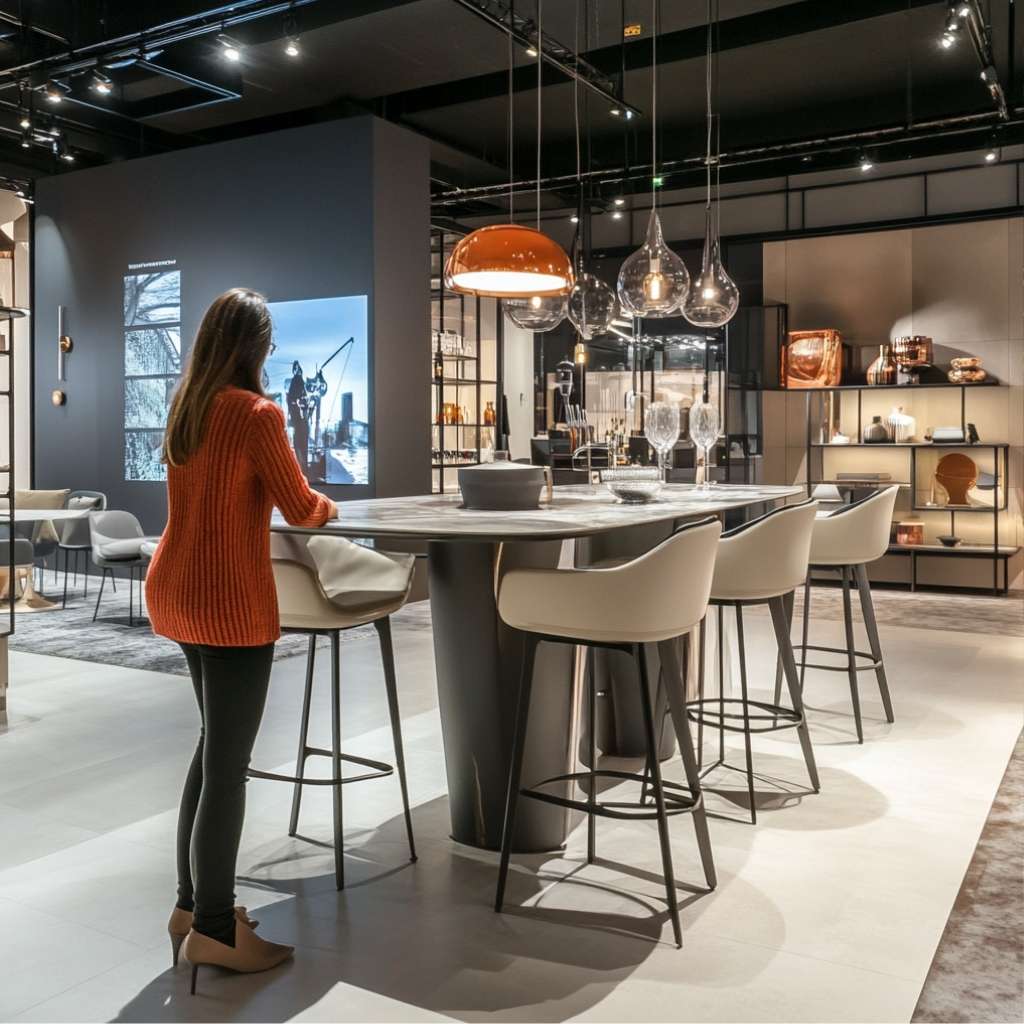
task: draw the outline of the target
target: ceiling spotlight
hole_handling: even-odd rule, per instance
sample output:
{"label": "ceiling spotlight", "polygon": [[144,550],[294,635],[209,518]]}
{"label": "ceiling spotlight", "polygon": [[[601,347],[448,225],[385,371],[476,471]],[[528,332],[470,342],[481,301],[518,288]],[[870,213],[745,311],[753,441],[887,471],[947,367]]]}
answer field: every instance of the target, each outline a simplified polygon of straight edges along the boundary
{"label": "ceiling spotlight", "polygon": [[298,37],[294,36],[291,36],[286,39],[286,43],[284,49],[285,54],[293,58],[299,57],[301,54],[301,50],[299,44]]}
{"label": "ceiling spotlight", "polygon": [[621,220],[623,216],[622,212],[619,210],[614,210],[611,214],[612,219]]}
{"label": "ceiling spotlight", "polygon": [[226,60],[233,63],[240,62],[242,54],[242,49],[239,43],[222,33],[217,36],[217,41],[221,47],[221,56]]}
{"label": "ceiling spotlight", "polygon": [[950,12],[945,23],[945,29],[946,33],[953,34],[957,33],[961,29],[960,20],[958,14],[954,12]]}
{"label": "ceiling spotlight", "polygon": [[969,3],[961,3],[956,12],[960,18],[966,19],[971,15],[972,9]]}
{"label": "ceiling spotlight", "polygon": [[531,45],[528,45],[525,50],[527,56],[534,58],[538,57],[538,52],[535,46]]}
{"label": "ceiling spotlight", "polygon": [[573,214],[570,218],[571,223],[575,224],[579,222],[579,217],[577,214]]}
{"label": "ceiling spotlight", "polygon": [[626,109],[625,116],[628,121],[634,118],[634,112],[630,109]]}
{"label": "ceiling spotlight", "polygon": [[867,154],[862,153],[859,158],[859,167],[862,173],[866,173],[872,170],[874,166],[873,162]]}
{"label": "ceiling spotlight", "polygon": [[664,177],[659,175],[652,178],[652,186],[655,188],[661,188],[664,183]]}
{"label": "ceiling spotlight", "polygon": [[609,112],[613,116],[617,117],[621,116],[622,112],[619,107],[612,107]]}
{"label": "ceiling spotlight", "polygon": [[113,84],[111,79],[97,69],[95,69],[92,74],[90,88],[97,93],[103,95],[109,95],[113,90]]}
{"label": "ceiling spotlight", "polygon": [[43,88],[43,95],[48,102],[55,104],[62,102],[67,91],[67,87],[53,80],[49,80]]}
{"label": "ceiling spotlight", "polygon": [[19,120],[19,125],[21,128],[26,130],[31,128],[31,121],[29,116],[27,112],[23,112]]}
{"label": "ceiling spotlight", "polygon": [[981,70],[980,75],[981,80],[987,84],[989,84],[997,81],[997,72],[993,65],[988,65]]}
{"label": "ceiling spotlight", "polygon": [[945,49],[951,48],[955,42],[955,36],[951,33],[947,31],[942,35],[940,42],[941,46]]}
{"label": "ceiling spotlight", "polygon": [[984,160],[988,163],[993,163],[997,161],[998,157],[998,151],[993,147],[987,150],[984,155]]}
{"label": "ceiling spotlight", "polygon": [[26,129],[21,136],[20,144],[22,149],[30,149],[32,144],[32,139],[30,130]]}
{"label": "ceiling spotlight", "polygon": [[626,202],[625,198],[621,197],[616,197],[613,201],[615,206],[622,207]]}

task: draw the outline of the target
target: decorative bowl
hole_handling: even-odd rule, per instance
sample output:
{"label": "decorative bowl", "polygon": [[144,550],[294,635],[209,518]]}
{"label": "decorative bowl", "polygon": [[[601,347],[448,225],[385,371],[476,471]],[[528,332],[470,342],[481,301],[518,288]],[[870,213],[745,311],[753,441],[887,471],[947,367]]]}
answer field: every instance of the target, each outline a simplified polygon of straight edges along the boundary
{"label": "decorative bowl", "polygon": [[936,538],[942,546],[951,548],[959,546],[962,542],[962,538],[954,535],[941,535]]}
{"label": "decorative bowl", "polygon": [[623,503],[640,504],[652,501],[660,491],[663,485],[659,470],[654,467],[635,466],[603,470],[600,477],[611,493]]}
{"label": "decorative bowl", "polygon": [[493,462],[458,469],[458,481],[465,509],[505,511],[521,511],[537,509],[544,484],[544,469],[540,466],[502,462]]}

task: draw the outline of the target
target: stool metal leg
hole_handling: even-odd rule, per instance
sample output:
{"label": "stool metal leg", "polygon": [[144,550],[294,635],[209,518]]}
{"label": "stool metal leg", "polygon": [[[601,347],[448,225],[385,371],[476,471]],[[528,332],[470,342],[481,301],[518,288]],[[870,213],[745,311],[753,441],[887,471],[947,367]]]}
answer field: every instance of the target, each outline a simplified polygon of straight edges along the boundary
{"label": "stool metal leg", "polygon": [[381,651],[397,771],[400,785],[411,862],[415,862],[417,858],[414,841],[412,821],[409,803],[401,726],[393,648],[389,617],[385,617],[374,622],[378,633]]}
{"label": "stool metal leg", "polygon": [[[68,585],[69,559],[69,549],[63,549],[64,561],[64,580],[62,602],[62,609],[66,609]],[[76,554],[76,566],[77,564],[77,552]]]}
{"label": "stool metal leg", "polygon": [[757,819],[754,787],[749,710],[748,691],[742,609],[738,602],[735,607],[736,614],[737,632],[743,716],[743,724],[747,781],[751,820],[751,824],[756,824]]}
{"label": "stool metal leg", "polygon": [[880,694],[888,723],[894,723],[894,715],[887,681],[874,611],[872,595],[865,565],[860,564],[854,567],[854,571],[858,588],[862,613],[872,655],[877,664],[876,673]]}
{"label": "stool metal leg", "polygon": [[724,725],[725,717],[724,704],[724,609],[722,605],[717,606],[717,658],[719,698],[719,750],[718,757],[719,763],[724,762],[725,757],[724,748],[725,750],[724,738],[725,734]]}
{"label": "stool metal leg", "polygon": [[[783,598],[776,598],[769,602],[777,641],[779,646],[780,659],[784,668],[793,708],[802,718],[797,730],[810,780],[815,793],[821,789],[798,681],[790,634],[790,618],[787,614]],[[781,698],[777,697],[775,703],[779,704]]]}
{"label": "stool metal leg", "polygon": [[331,787],[333,799],[334,850],[336,885],[336,889],[340,891],[344,888],[343,808],[342,795],[341,727],[340,716],[340,632],[336,630],[331,632],[331,684],[332,766],[332,778],[335,784]]}
{"label": "stool metal leg", "polygon": [[586,652],[587,675],[589,683],[588,690],[588,720],[589,726],[588,763],[590,774],[589,780],[588,803],[590,809],[588,813],[587,862],[593,864],[596,856],[596,818],[593,810],[597,797],[596,788],[597,784],[596,775],[597,750],[596,739],[596,672],[590,648]]}
{"label": "stool metal leg", "polygon": [[128,583],[129,587],[129,627],[134,626],[133,617],[134,580],[134,567],[129,566],[129,579]]}
{"label": "stool metal leg", "polygon": [[297,833],[305,767],[308,754],[308,732],[312,689],[314,674],[316,643],[316,634],[309,634],[306,673],[298,751],[296,761],[296,774],[297,780],[294,785],[288,835],[293,838]]}
{"label": "stool metal leg", "polygon": [[809,636],[809,616],[811,597],[811,573],[809,568],[805,579],[802,624],[802,638],[801,659],[799,679],[799,686],[802,694],[804,685],[807,657],[807,648]]}
{"label": "stool metal leg", "polygon": [[[705,695],[705,663],[706,641],[706,615],[701,620],[699,628],[698,679],[698,700],[702,702]],[[698,770],[702,767],[703,753],[703,714],[698,719],[698,735],[696,753],[696,763]],[[702,703],[698,706],[703,707]]]}
{"label": "stool metal leg", "polygon": [[[775,682],[773,703],[777,706],[781,704],[782,682],[784,670],[782,649],[780,645],[777,657]],[[791,591],[781,598],[786,617],[787,635],[791,637],[791,632],[795,606],[794,592]],[[790,639],[790,648],[792,648]]]}
{"label": "stool metal leg", "polygon": [[100,588],[98,593],[92,621],[95,622],[98,614],[99,609],[107,574],[110,570],[105,566],[102,571]]}
{"label": "stool metal leg", "polygon": [[[659,649],[669,706],[683,763],[687,785],[693,798],[697,801],[701,794],[701,786],[698,756],[695,752],[686,709],[686,699],[684,677],[676,658],[676,650],[672,640],[659,644]],[[708,887],[713,889],[718,885],[705,809],[702,801],[692,812],[696,836]],[[685,640],[687,647],[687,655],[691,637],[687,636]]]}
{"label": "stool metal leg", "polygon": [[502,912],[517,806],[519,800],[522,770],[528,721],[533,672],[536,651],[539,641],[533,634],[523,634],[524,648],[514,730],[504,819],[502,844],[495,904],[495,912]]}
{"label": "stool metal leg", "polygon": [[[82,597],[87,598],[88,594],[89,566],[89,555],[83,548],[82,555],[83,555],[84,567],[82,571],[84,592]],[[77,576],[78,572],[76,559],[75,583],[77,584]]]}
{"label": "stool metal leg", "polygon": [[863,731],[860,706],[855,655],[855,645],[851,601],[851,580],[852,570],[843,565],[842,570],[842,583],[844,618],[850,688],[858,742],[863,744]]}
{"label": "stool metal leg", "polygon": [[682,937],[671,852],[669,831],[659,761],[646,659],[643,645],[634,645],[634,656],[638,665],[640,677],[640,695],[652,789],[656,807],[667,899],[676,945],[681,948]]}

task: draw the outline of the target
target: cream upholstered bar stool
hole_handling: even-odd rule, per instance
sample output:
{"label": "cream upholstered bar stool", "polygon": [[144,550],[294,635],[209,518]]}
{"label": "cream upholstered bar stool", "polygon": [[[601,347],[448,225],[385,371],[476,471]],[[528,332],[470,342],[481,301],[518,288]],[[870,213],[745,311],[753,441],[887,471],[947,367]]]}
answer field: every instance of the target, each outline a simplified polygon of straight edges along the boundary
{"label": "cream upholstered bar stool", "polygon": [[[707,884],[714,889],[716,877],[695,756],[686,715],[682,673],[674,641],[689,634],[705,615],[721,525],[717,519],[705,518],[686,525],[645,554],[617,567],[588,569],[513,569],[498,577],[497,602],[500,618],[509,626],[522,632],[525,640],[512,748],[495,910],[502,911],[518,802],[520,795],[584,812],[588,820],[588,862],[594,862],[595,817],[657,820],[668,906],[676,943],[681,947],[682,939],[668,828],[669,814],[692,813]],[[637,665],[649,776],[617,770],[598,769],[592,738],[588,771],[564,774],[522,787],[522,775],[536,650],[542,641],[621,651],[631,655]],[[644,650],[646,644],[657,644],[663,667],[662,675],[685,768],[686,786],[663,781],[660,773],[653,698]],[[642,799],[634,804],[621,800],[598,802],[597,780],[641,782],[654,798],[654,810]],[[576,800],[546,791],[545,787],[568,782],[585,782],[588,800]],[[590,674],[589,736],[595,736],[593,678]]]}
{"label": "cream upholstered bar stool", "polygon": [[[800,687],[802,691],[807,668],[848,673],[858,743],[863,743],[863,730],[858,685],[858,672],[874,670],[886,718],[890,724],[894,718],[867,572],[867,565],[883,556],[888,549],[893,511],[898,491],[898,486],[892,486],[815,519],[810,555],[810,570],[838,571],[841,578],[846,647],[840,648],[809,644],[810,571],[805,582],[801,644],[795,646],[800,652]],[[851,590],[856,581],[870,653],[856,650],[852,613]],[[807,651],[816,651],[846,656],[846,665],[807,664]]]}
{"label": "cream upholstered bar stool", "polygon": [[[337,890],[344,889],[343,785],[390,776],[396,769],[389,764],[341,751],[340,684],[340,636],[343,631],[371,623],[378,633],[398,777],[400,785],[411,862],[416,860],[411,814],[409,805],[390,620],[390,615],[405,605],[412,585],[415,556],[372,553],[395,564],[403,581],[397,586],[390,584],[386,596],[374,595],[374,579],[364,569],[358,582],[361,589],[354,603],[329,597],[302,537],[272,535],[272,561],[282,633],[308,635],[308,649],[295,776],[249,769],[249,777],[292,783],[293,793],[288,836],[297,835],[302,792],[304,786],[328,786],[332,787],[335,877]],[[308,742],[317,637],[329,637],[331,646],[331,749],[313,746]],[[330,778],[305,778],[306,761],[311,755],[330,758]],[[369,770],[363,773],[343,778],[343,762]],[[334,543],[352,544],[342,538],[319,538]]]}
{"label": "cream upholstered bar stool", "polygon": [[[744,738],[745,766],[751,825],[757,822],[751,738],[753,734],[796,728],[813,791],[819,792],[819,779],[797,678],[786,601],[806,579],[817,502],[811,501],[778,508],[721,535],[709,602],[719,609],[719,636],[723,636],[721,610],[731,606],[735,611],[741,696],[727,698],[724,694],[723,660],[719,658],[718,697],[705,697],[703,672],[699,677],[698,699],[688,703],[689,718],[698,723],[701,742],[704,726],[719,730],[719,757],[702,771],[702,779],[718,767],[733,768],[725,761],[724,732],[742,732]],[[743,618],[743,608],[765,604],[769,606],[778,650],[790,693],[791,707],[782,706],[778,688],[773,703],[749,699]],[[703,666],[703,649],[699,655]]]}

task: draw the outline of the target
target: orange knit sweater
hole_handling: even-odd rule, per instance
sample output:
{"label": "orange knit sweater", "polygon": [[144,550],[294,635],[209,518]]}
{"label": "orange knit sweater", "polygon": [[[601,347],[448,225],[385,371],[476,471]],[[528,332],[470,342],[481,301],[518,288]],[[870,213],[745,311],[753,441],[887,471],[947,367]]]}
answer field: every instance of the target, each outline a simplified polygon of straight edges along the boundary
{"label": "orange knit sweater", "polygon": [[168,466],[169,516],[167,526],[147,573],[146,596],[153,631],[180,642],[218,646],[260,646],[276,641],[281,633],[270,555],[269,519],[274,505],[292,525],[315,527],[324,524],[330,512],[330,501],[309,488],[286,436],[283,412],[274,402],[245,390],[229,386],[217,394],[211,406],[202,444],[184,466]]}

